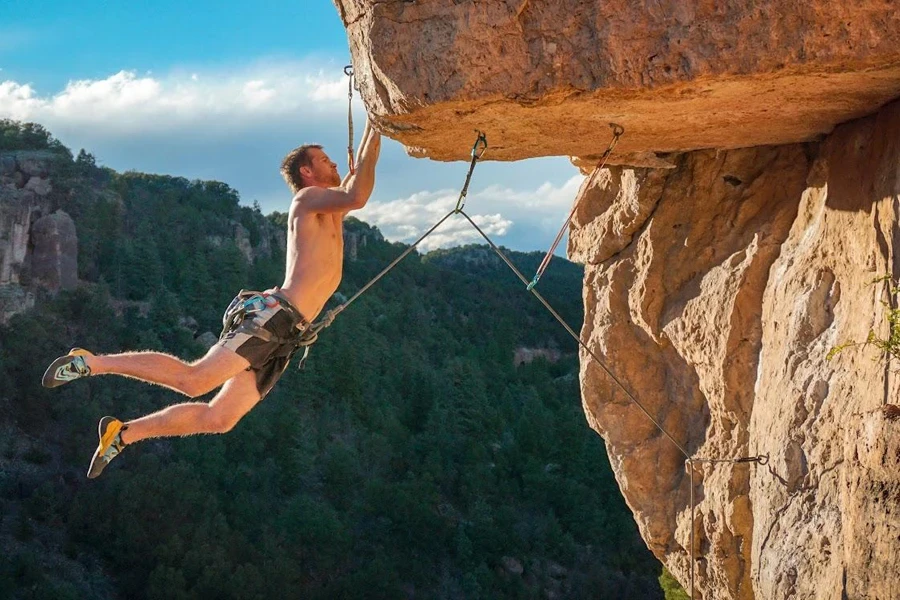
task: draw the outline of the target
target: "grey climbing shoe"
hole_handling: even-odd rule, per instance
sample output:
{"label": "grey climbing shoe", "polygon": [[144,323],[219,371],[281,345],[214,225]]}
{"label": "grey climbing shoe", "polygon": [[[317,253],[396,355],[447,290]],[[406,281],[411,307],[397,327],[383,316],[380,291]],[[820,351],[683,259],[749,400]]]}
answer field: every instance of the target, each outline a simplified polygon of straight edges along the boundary
{"label": "grey climbing shoe", "polygon": [[84,359],[83,356],[93,356],[92,352],[79,348],[74,348],[66,355],[58,358],[52,362],[45,372],[42,379],[42,385],[47,388],[54,388],[79,378],[90,376],[91,372]]}

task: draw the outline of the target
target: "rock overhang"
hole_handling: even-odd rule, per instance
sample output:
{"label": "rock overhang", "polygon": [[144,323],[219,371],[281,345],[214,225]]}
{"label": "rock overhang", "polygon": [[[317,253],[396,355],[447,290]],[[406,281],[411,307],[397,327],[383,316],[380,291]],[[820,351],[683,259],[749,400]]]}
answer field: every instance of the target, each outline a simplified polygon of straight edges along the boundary
{"label": "rock overhang", "polygon": [[542,156],[571,156],[579,167],[588,167],[598,158],[611,138],[610,122],[626,128],[611,164],[667,167],[667,154],[707,148],[727,149],[808,141],[829,133],[835,125],[871,113],[900,94],[900,12],[888,1],[849,4],[820,0],[799,5],[791,0],[699,2],[670,0],[610,1],[497,0],[492,2],[334,0],[347,27],[357,82],[367,108],[384,133],[404,144],[411,155],[439,160],[466,160],[478,129],[488,134],[489,150],[484,159],[509,161]]}

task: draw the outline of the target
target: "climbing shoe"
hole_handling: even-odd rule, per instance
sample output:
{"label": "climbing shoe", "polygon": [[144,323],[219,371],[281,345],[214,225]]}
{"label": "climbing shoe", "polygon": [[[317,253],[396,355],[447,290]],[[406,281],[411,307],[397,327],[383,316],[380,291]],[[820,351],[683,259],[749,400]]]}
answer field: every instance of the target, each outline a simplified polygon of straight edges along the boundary
{"label": "climbing shoe", "polygon": [[119,420],[109,416],[101,418],[98,426],[99,444],[93,456],[87,475],[87,477],[92,479],[98,477],[110,461],[117,456],[118,456],[125,446],[121,437],[121,432],[125,429],[125,425]]}
{"label": "climbing shoe", "polygon": [[47,388],[54,388],[79,378],[90,376],[91,372],[83,357],[86,356],[93,356],[92,352],[79,348],[74,348],[66,355],[58,358],[52,362],[43,375],[42,385]]}

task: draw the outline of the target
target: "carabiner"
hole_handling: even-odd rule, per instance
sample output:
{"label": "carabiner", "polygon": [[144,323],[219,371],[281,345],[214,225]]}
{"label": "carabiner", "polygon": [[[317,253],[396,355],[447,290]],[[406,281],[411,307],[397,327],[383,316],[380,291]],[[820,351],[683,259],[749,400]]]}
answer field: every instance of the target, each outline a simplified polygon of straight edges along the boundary
{"label": "carabiner", "polygon": [[[475,130],[478,136],[473,146],[471,154],[472,158],[476,160],[480,160],[486,150],[488,145],[487,143],[486,136],[483,132],[479,130]],[[478,152],[479,145],[481,145],[481,150],[482,151]]]}

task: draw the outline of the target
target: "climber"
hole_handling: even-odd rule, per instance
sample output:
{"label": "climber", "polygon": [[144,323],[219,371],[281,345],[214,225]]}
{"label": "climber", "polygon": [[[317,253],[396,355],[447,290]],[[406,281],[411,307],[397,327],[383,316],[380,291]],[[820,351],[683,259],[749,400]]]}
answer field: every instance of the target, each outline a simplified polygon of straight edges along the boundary
{"label": "climber", "polygon": [[155,352],[133,352],[98,356],[78,347],[52,362],[43,376],[43,386],[51,388],[91,375],[116,374],[164,386],[194,399],[222,386],[210,401],[175,404],[150,415],[126,422],[109,416],[100,419],[98,430],[100,440],[86,476],[93,479],[128,445],[146,438],[227,432],[266,395],[283,373],[311,324],[340,284],[342,273],[343,246],[342,221],[348,212],[364,207],[373,191],[376,165],[380,151],[380,134],[367,122],[356,158],[356,169],[341,180],[336,166],[319,145],[303,145],[288,153],[281,166],[281,173],[294,194],[289,211],[286,260],[286,276],[282,285],[262,293],[242,291],[231,303],[223,318],[224,327],[218,343],[203,357],[191,364],[171,355]]}

